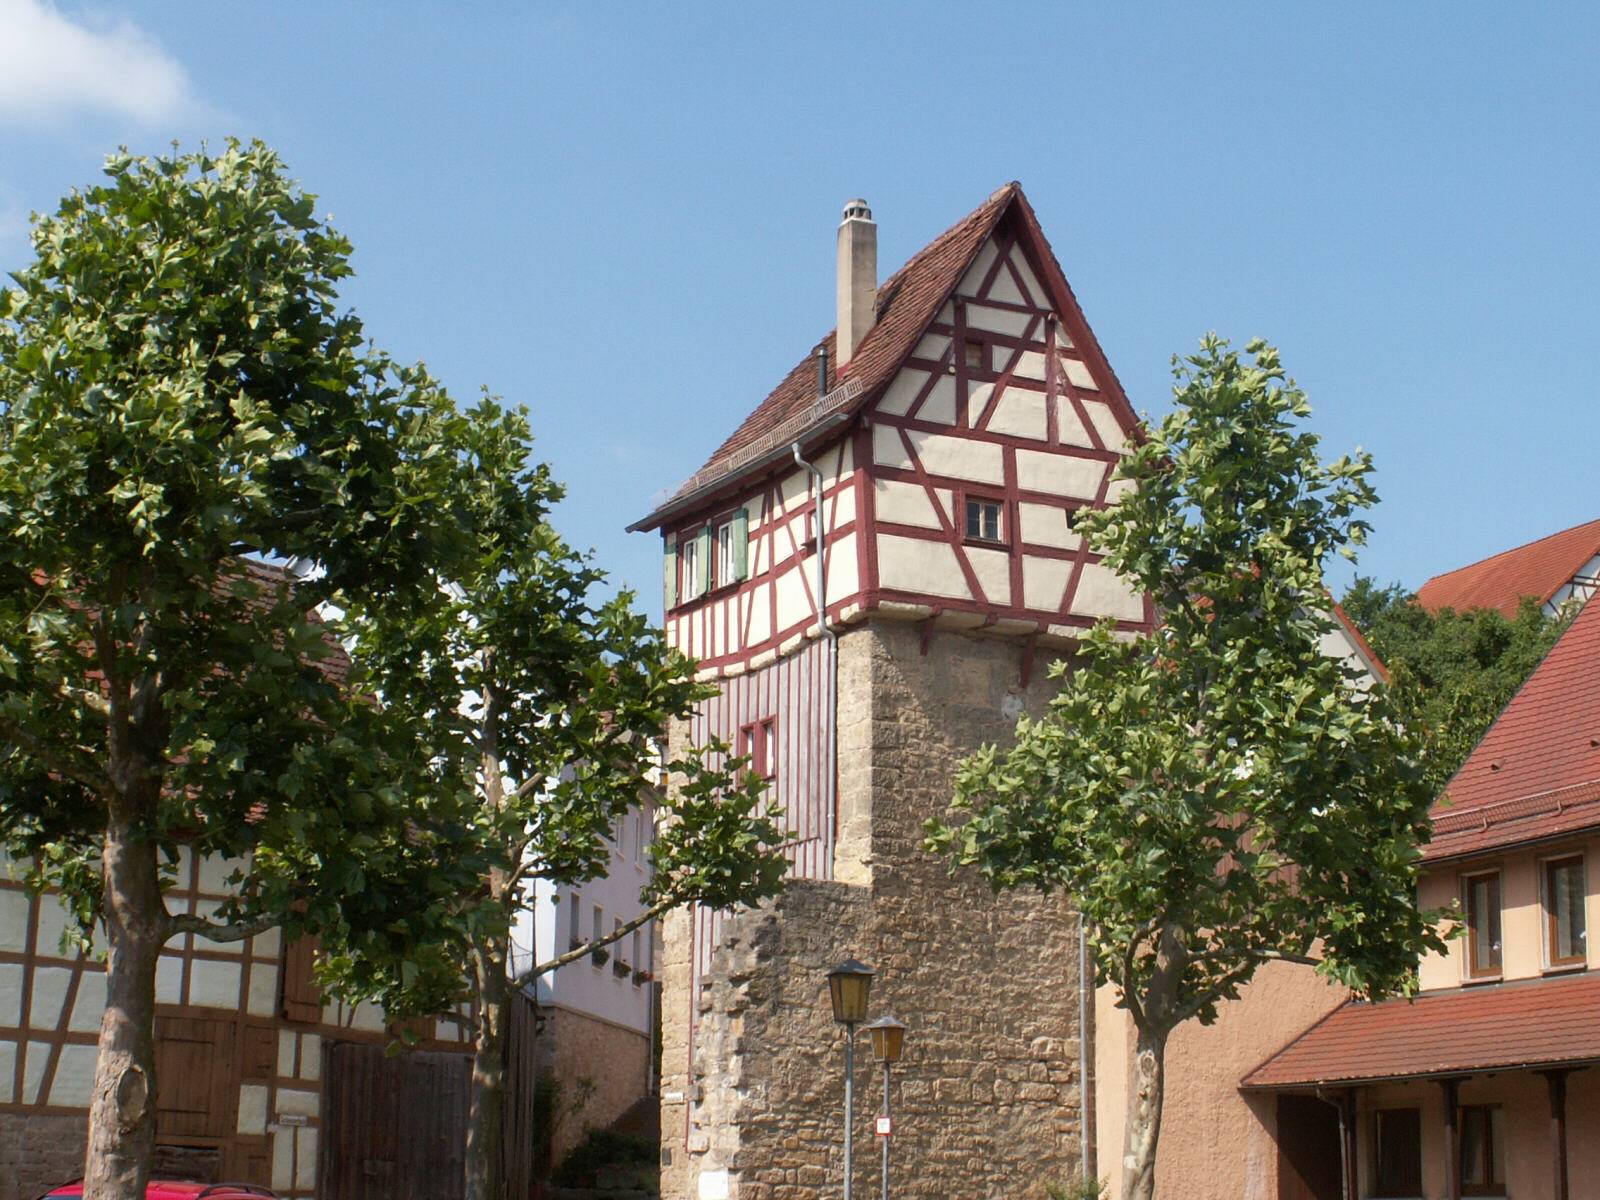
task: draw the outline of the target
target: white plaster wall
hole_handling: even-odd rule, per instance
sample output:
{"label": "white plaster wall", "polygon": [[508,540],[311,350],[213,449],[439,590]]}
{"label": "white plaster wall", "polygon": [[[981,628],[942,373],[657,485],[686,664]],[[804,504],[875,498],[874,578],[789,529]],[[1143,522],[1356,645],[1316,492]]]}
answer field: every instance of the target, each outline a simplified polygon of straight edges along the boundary
{"label": "white plaster wall", "polygon": [[[545,881],[537,881],[533,906],[519,915],[513,933],[513,972],[523,970],[532,960],[545,961],[568,950],[571,906],[577,905],[580,938],[587,942],[592,933],[592,909],[597,905],[602,909],[602,932],[609,933],[618,919],[625,923],[642,912],[638,894],[647,877],[647,856],[638,834],[643,830],[646,846],[652,831],[648,812],[641,823],[638,810],[632,810],[611,844],[611,862],[608,875],[573,888],[554,888]],[[538,993],[541,1003],[556,1004],[645,1033],[650,1029],[651,989],[648,983],[635,987],[631,978],[618,979],[611,966],[618,954],[632,966],[653,971],[652,930],[648,924],[640,930],[640,962],[634,962],[632,934],[606,948],[612,960],[597,968],[586,957],[541,978]]]}

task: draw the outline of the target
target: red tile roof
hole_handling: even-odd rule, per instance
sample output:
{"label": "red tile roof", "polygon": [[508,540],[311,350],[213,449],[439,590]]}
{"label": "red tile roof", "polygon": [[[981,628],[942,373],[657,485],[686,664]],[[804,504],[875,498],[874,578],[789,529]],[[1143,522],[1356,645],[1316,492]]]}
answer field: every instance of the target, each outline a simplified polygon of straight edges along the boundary
{"label": "red tile roof", "polygon": [[1531,842],[1600,825],[1600,603],[1588,603],[1578,615],[1458,770],[1433,810],[1433,836],[1424,856],[1430,860],[1458,857],[1510,845]]}
{"label": "red tile roof", "polygon": [[1018,181],[1012,181],[992,194],[982,205],[931,242],[877,288],[876,321],[841,372],[834,349],[836,329],[813,345],[829,347],[828,395],[818,397],[816,354],[808,353],[691,477],[649,516],[629,527],[631,531],[657,528],[676,513],[692,508],[691,501],[739,478],[828,422],[841,420],[866,407],[890,383],[990,235],[1010,212],[1018,213],[1018,233],[1033,244],[1044,269],[1044,283],[1069,322],[1069,333],[1102,384],[1104,398],[1133,422],[1134,414],[1091,332],[1083,322],[1069,288]]}
{"label": "red tile roof", "polygon": [[1549,536],[1428,580],[1418,592],[1418,601],[1431,612],[1447,607],[1459,611],[1475,608],[1497,609],[1509,618],[1515,615],[1520,599],[1531,596],[1544,603],[1600,552],[1600,519]]}
{"label": "red tile roof", "polygon": [[1401,999],[1370,1003],[1349,1000],[1242,1079],[1243,1089],[1280,1089],[1540,1067],[1600,1060],[1600,973],[1586,973],[1465,988],[1452,988],[1422,994],[1412,1002]]}

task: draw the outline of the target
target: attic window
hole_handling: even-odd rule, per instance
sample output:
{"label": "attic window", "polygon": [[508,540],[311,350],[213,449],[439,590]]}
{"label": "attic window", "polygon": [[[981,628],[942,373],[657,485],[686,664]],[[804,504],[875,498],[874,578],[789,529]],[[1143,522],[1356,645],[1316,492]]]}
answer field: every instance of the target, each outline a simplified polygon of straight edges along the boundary
{"label": "attic window", "polygon": [[987,344],[979,339],[966,339],[964,346],[964,360],[967,370],[983,371],[987,370]]}
{"label": "attic window", "polygon": [[1002,517],[1003,506],[1000,501],[978,497],[969,497],[966,501],[965,535],[966,539],[997,543],[1004,541]]}

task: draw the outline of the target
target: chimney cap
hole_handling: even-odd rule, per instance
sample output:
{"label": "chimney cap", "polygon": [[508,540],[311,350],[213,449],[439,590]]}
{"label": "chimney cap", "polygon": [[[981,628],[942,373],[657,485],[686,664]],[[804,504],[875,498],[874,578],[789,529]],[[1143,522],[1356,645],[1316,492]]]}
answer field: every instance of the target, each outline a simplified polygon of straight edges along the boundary
{"label": "chimney cap", "polygon": [[858,197],[850,199],[846,204],[843,211],[843,220],[858,219],[870,221],[872,217],[872,213],[865,200]]}

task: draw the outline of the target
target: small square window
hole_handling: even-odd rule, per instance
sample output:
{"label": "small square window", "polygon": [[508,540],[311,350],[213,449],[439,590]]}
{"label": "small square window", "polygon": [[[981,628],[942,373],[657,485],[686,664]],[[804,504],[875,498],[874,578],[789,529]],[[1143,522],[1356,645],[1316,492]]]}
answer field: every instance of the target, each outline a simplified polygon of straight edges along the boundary
{"label": "small square window", "polygon": [[1002,504],[998,501],[970,498],[966,502],[966,513],[965,536],[970,539],[994,542],[1003,541],[1002,518]]}
{"label": "small square window", "polygon": [[987,344],[980,339],[967,339],[964,346],[964,360],[967,370],[983,371],[987,369]]}

